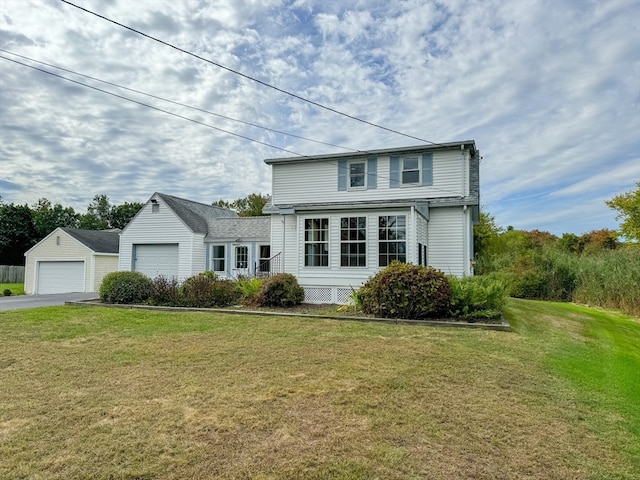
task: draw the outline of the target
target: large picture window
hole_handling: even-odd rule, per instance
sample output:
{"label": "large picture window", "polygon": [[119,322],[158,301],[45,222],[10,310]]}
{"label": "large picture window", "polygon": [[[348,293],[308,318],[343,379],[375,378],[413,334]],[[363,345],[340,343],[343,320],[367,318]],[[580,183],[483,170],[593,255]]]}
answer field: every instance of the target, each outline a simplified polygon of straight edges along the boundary
{"label": "large picture window", "polygon": [[222,245],[213,245],[212,248],[212,256],[211,260],[212,266],[212,270],[215,272],[225,272],[225,247]]}
{"label": "large picture window", "polygon": [[341,222],[341,266],[346,267],[366,267],[366,217],[342,217]]}
{"label": "large picture window", "polygon": [[406,216],[402,215],[396,216],[383,216],[379,217],[379,232],[378,236],[379,242],[379,266],[384,267],[389,265],[394,259],[402,262],[406,262]]}
{"label": "large picture window", "polygon": [[305,245],[305,266],[320,267],[327,267],[329,264],[329,251],[328,247],[329,235],[329,222],[328,218],[318,218],[314,219],[305,219],[305,235],[304,239]]}

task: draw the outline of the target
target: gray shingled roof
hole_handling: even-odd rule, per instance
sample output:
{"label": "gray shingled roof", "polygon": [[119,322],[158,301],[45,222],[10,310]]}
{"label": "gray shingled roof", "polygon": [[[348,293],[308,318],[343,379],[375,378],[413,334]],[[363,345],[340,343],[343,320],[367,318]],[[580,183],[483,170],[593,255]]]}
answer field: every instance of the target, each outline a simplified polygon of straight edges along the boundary
{"label": "gray shingled roof", "polygon": [[217,218],[233,218],[238,217],[237,213],[231,210],[188,200],[157,192],[156,195],[162,199],[174,212],[178,217],[182,219],[189,228],[195,233],[208,234],[208,222]]}
{"label": "gray shingled roof", "polygon": [[221,218],[213,219],[209,222],[209,232],[205,239],[207,241],[211,241],[217,239],[236,239],[247,240],[270,239],[270,234],[271,218],[268,216],[255,216],[253,217]]}
{"label": "gray shingled roof", "polygon": [[60,228],[68,234],[92,250],[97,253],[119,253],[119,230],[115,231],[110,231],[88,230],[69,228]]}

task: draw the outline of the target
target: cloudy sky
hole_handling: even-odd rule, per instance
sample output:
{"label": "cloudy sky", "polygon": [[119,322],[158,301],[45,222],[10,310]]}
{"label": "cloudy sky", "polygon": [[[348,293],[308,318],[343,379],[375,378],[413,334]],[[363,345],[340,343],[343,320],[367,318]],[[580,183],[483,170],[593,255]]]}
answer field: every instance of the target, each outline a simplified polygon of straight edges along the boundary
{"label": "cloudy sky", "polygon": [[[633,188],[640,179],[640,0],[401,0],[69,0],[77,5],[218,64],[336,110],[406,134],[402,136],[330,112],[138,34],[58,0],[3,0],[0,4],[0,110],[0,194],[5,202],[32,204],[42,197],[84,212],[95,194],[107,194],[114,204],[131,201],[145,202],[155,190],[207,203],[220,199],[232,200],[253,193],[270,193],[270,171],[262,159],[297,154],[309,155],[474,139],[481,152],[481,202],[502,227],[581,233],[600,228],[618,228],[614,213],[603,201]],[[22,63],[95,87],[88,87],[41,72]]]}

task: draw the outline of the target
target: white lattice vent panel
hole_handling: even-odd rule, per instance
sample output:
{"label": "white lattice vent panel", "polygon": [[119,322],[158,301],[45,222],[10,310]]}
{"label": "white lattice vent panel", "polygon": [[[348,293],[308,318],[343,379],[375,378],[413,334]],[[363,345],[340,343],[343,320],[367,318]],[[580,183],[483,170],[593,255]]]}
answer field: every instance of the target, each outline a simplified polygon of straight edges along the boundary
{"label": "white lattice vent panel", "polygon": [[336,303],[341,304],[348,304],[351,299],[352,294],[353,290],[350,288],[337,288],[337,294]]}
{"label": "white lattice vent panel", "polygon": [[328,304],[332,303],[332,293],[330,287],[305,287],[305,302],[315,304]]}

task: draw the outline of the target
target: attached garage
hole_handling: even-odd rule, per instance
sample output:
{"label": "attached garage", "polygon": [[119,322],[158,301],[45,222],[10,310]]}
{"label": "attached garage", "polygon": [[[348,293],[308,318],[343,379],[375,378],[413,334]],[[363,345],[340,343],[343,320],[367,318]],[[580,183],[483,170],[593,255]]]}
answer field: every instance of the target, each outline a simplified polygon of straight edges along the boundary
{"label": "attached garage", "polygon": [[85,292],[85,265],[84,261],[41,261],[37,263],[37,292],[40,294],[46,294],[76,292]]}
{"label": "attached garage", "polygon": [[25,294],[43,294],[81,292],[97,292],[105,275],[118,269],[119,231],[99,231],[65,228],[58,228],[25,253]]}
{"label": "attached garage", "polygon": [[179,249],[178,244],[135,244],[134,249],[133,270],[140,272],[152,278],[162,275],[168,277],[178,277],[179,259]]}

